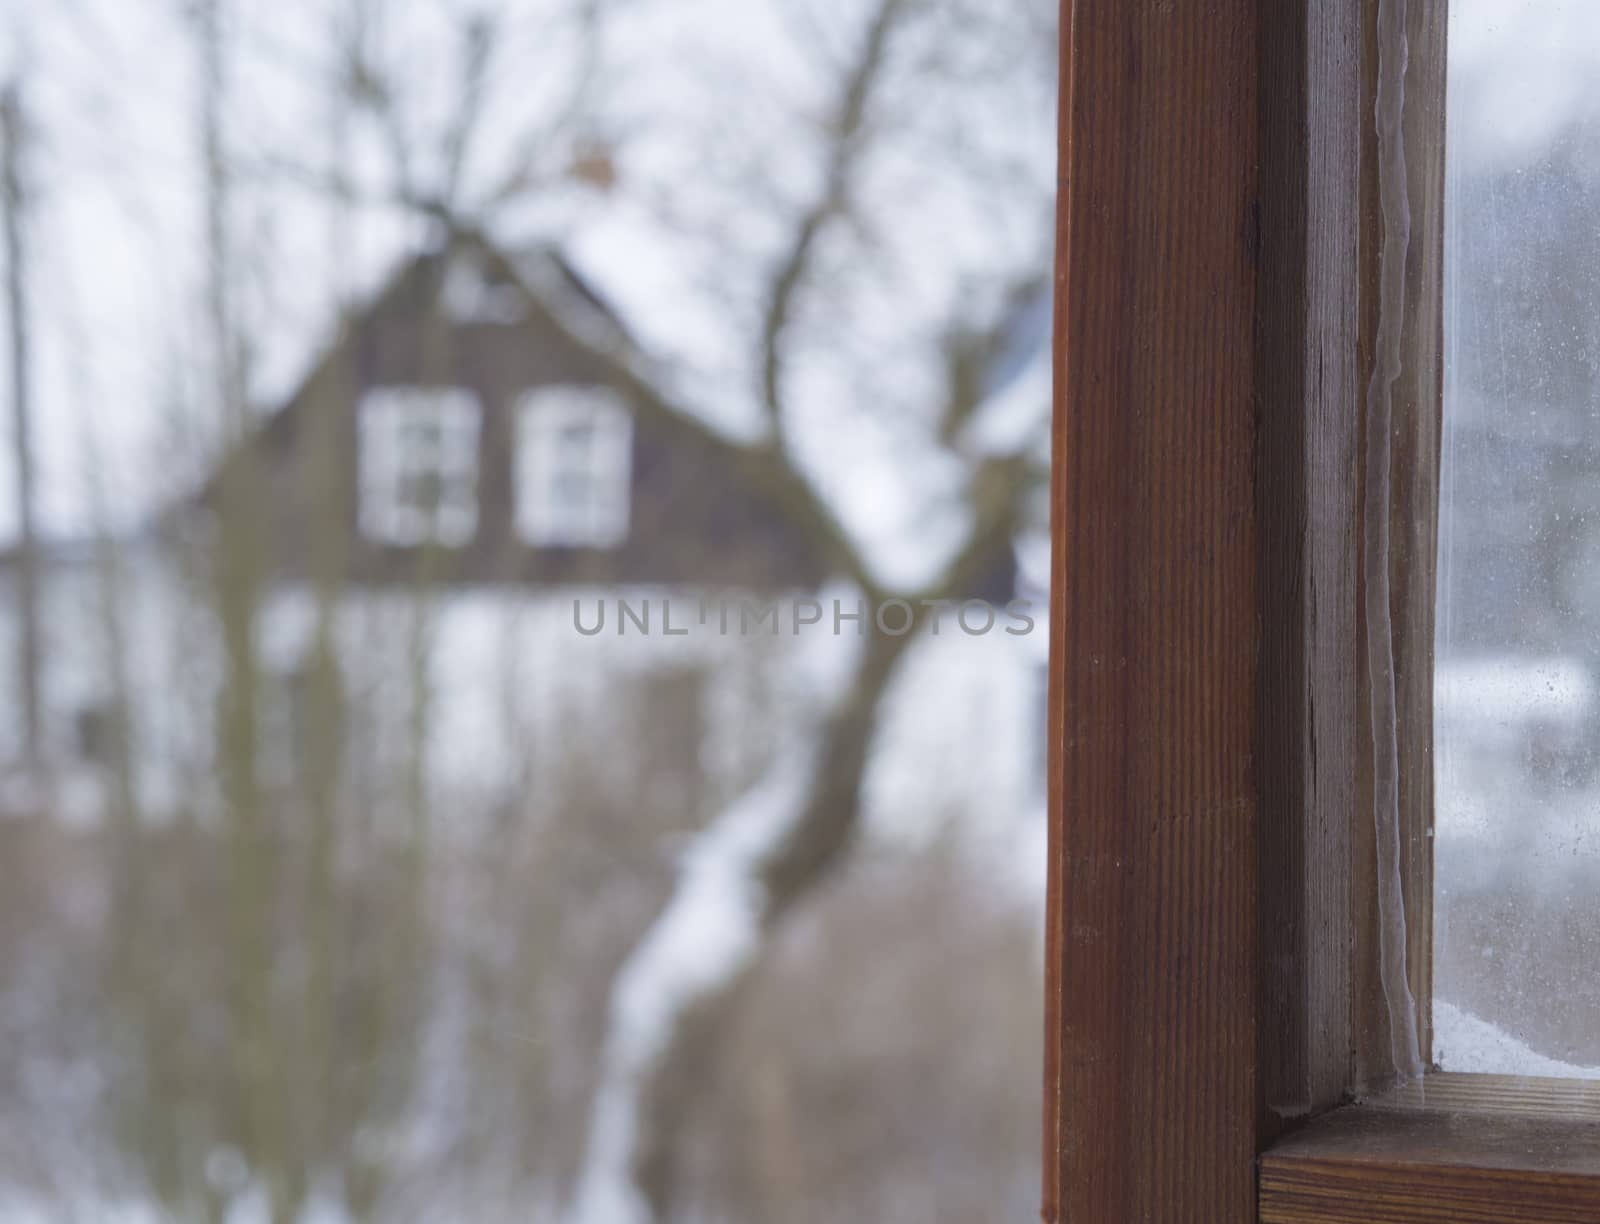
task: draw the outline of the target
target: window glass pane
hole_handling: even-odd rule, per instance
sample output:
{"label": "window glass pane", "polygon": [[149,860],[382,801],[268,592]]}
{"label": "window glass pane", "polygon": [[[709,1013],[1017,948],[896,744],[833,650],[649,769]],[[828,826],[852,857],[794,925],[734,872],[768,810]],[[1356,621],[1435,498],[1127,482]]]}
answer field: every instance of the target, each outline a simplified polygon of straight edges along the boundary
{"label": "window glass pane", "polygon": [[1451,0],[1447,218],[1446,385],[1436,683],[1435,1057],[1446,1069],[1546,1075],[1600,1074],[1600,762],[1600,241],[1600,25],[1590,7],[1551,0]]}
{"label": "window glass pane", "polygon": [[521,539],[534,546],[608,548],[621,544],[627,533],[632,481],[632,412],[617,393],[598,387],[555,386],[529,391],[520,397],[517,419],[517,526]]}
{"label": "window glass pane", "polygon": [[1044,885],[1043,665],[1058,0],[282,0],[43,0],[8,6],[0,82],[18,100],[0,142],[0,1221],[543,1224],[967,1224],[1037,1215]]}
{"label": "window glass pane", "polygon": [[361,519],[364,533],[375,542],[408,546],[427,544],[460,545],[471,540],[477,521],[479,410],[472,391],[386,387],[368,391],[361,397],[359,420]]}

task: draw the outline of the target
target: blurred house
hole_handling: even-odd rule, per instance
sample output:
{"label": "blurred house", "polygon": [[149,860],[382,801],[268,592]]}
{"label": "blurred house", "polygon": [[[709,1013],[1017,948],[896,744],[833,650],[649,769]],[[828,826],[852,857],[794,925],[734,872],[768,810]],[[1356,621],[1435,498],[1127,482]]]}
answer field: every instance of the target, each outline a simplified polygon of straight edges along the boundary
{"label": "blurred house", "polygon": [[[368,803],[383,807],[385,789],[422,771],[463,826],[515,804],[541,760],[578,721],[627,740],[626,756],[677,762],[686,804],[707,803],[746,783],[804,698],[818,656],[838,647],[826,622],[799,635],[785,609],[824,590],[831,572],[821,533],[804,530],[773,489],[739,468],[739,454],[662,413],[642,412],[608,383],[609,372],[561,329],[577,319],[587,341],[631,352],[624,324],[569,263],[549,249],[506,255],[462,245],[416,256],[338,329],[295,392],[228,453],[196,495],[168,507],[137,537],[48,549],[45,655],[51,807],[90,817],[108,801],[113,766],[150,813],[207,802],[222,660],[213,625],[221,572],[207,567],[224,513],[249,526],[229,537],[231,580],[252,583],[256,604],[263,781],[290,787],[309,739],[329,732],[312,674],[318,649],[332,639],[347,774],[366,779]],[[1033,632],[969,637],[950,623],[914,657],[888,720],[883,777],[891,795],[922,782],[928,752],[970,754],[974,807],[1039,810],[1045,628],[1039,540],[1026,567],[1010,552],[970,593],[999,607],[1021,594],[1032,601]],[[1049,394],[1048,303],[1043,294],[1019,313],[1016,332],[985,373],[986,407],[967,426],[977,446],[1006,444],[1042,418]],[[17,691],[12,567],[0,566],[0,687]],[[754,633],[725,632],[697,609],[733,604],[779,607]],[[21,785],[17,726],[0,725],[10,808],[37,802]],[[604,604],[611,614],[601,635],[580,634]],[[655,623],[621,622],[618,599]],[[541,309],[546,294],[560,298],[559,317]],[[675,599],[673,635],[660,618]]]}
{"label": "blurred house", "polygon": [[608,371],[529,304],[554,296],[610,349],[629,345],[622,323],[570,265],[548,248],[522,253],[514,266],[495,254],[461,249],[427,253],[411,261],[334,339],[296,392],[209,481],[200,502],[215,510],[228,480],[253,466],[269,521],[263,535],[275,581],[313,581],[319,541],[332,535],[342,541],[329,564],[344,585],[378,588],[414,583],[421,570],[440,588],[583,585],[815,590],[828,572],[818,543],[785,517],[776,492],[736,478],[722,454],[665,420],[639,415],[608,382]]}

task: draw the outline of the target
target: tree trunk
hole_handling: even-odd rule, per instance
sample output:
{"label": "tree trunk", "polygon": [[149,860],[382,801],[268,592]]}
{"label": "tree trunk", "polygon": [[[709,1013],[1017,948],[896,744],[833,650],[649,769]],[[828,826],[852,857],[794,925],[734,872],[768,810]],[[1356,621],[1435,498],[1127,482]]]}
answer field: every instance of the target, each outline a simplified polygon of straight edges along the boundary
{"label": "tree trunk", "polygon": [[851,684],[817,728],[813,744],[784,753],[765,776],[698,837],[685,856],[674,895],[631,954],[613,986],[601,1072],[592,1108],[587,1150],[568,1219],[574,1224],[660,1224],[670,1218],[677,1191],[678,1143],[712,1039],[726,1019],[738,985],[758,962],[765,943],[783,916],[821,881],[847,850],[859,823],[861,785],[881,701],[915,633],[902,636],[873,635],[866,641]]}
{"label": "tree trunk", "polygon": [[40,598],[30,368],[29,320],[24,230],[27,202],[23,168],[28,125],[19,84],[12,84],[0,99],[0,127],[3,131],[3,189],[11,374],[11,387],[17,533],[15,547],[18,618],[18,702],[22,713],[25,764],[31,805],[42,805],[42,714]]}

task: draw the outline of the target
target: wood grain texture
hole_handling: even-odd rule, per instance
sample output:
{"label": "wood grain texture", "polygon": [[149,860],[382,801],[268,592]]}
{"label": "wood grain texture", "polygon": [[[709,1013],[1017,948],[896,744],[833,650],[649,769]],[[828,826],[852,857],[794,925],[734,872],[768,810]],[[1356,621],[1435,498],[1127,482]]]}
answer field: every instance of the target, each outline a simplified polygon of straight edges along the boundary
{"label": "wood grain texture", "polygon": [[1349,932],[1351,924],[1351,825],[1359,808],[1355,770],[1359,715],[1353,662],[1357,637],[1357,443],[1363,379],[1357,363],[1359,152],[1361,123],[1361,12],[1356,5],[1262,5],[1261,169],[1262,245],[1259,316],[1262,409],[1260,478],[1262,687],[1260,860],[1261,1040],[1261,1133],[1268,1138],[1288,1122],[1338,1105],[1348,1087],[1352,1059]]}
{"label": "wood grain texture", "polygon": [[1489,1114],[1504,1117],[1548,1117],[1600,1125],[1600,1082],[1499,1075],[1435,1072],[1362,1103],[1369,1109]]}
{"label": "wood grain texture", "polygon": [[[1290,1126],[1331,1109],[1356,1083],[1381,1087],[1393,1076],[1377,956],[1370,729],[1363,685],[1360,554],[1364,392],[1371,361],[1379,230],[1375,229],[1372,129],[1375,0],[1357,5],[1066,1],[1064,26],[1055,457],[1044,1219],[1048,1221],[1254,1220],[1252,1153]],[[1407,368],[1396,391],[1391,564],[1401,731],[1403,849],[1413,984],[1426,1019],[1430,961],[1431,675],[1438,432],[1443,0],[1413,0],[1408,125],[1414,239],[1408,270]]]}
{"label": "wood grain texture", "polygon": [[[1399,740],[1401,867],[1407,919],[1407,965],[1417,1009],[1423,1061],[1430,1061],[1432,975],[1433,661],[1442,371],[1446,0],[1407,0],[1408,65],[1405,83],[1404,137],[1411,219],[1405,290],[1404,366],[1393,391],[1392,484],[1389,568]],[[1372,816],[1372,743],[1369,725],[1357,737],[1357,786],[1363,818],[1352,826],[1353,939],[1351,972],[1355,1054],[1352,1082],[1358,1091],[1377,1090],[1393,1080],[1389,1022],[1379,969],[1379,934],[1376,895],[1376,839]],[[1378,0],[1363,0],[1360,270],[1362,293],[1358,353],[1363,380],[1372,370],[1378,303],[1374,292],[1384,230],[1378,208],[1376,126],[1370,121],[1376,88]],[[1365,670],[1357,667],[1358,709],[1368,709]],[[1365,624],[1354,657],[1365,658]]]}
{"label": "wood grain texture", "polygon": [[1440,1110],[1414,1111],[1358,1107],[1334,1111],[1264,1155],[1261,1164],[1261,1224],[1516,1224],[1519,1220],[1555,1224],[1591,1224],[1600,1218],[1600,1130],[1590,1118],[1554,1118]]}
{"label": "wood grain texture", "polygon": [[1256,0],[1202,0],[1181,4],[1078,0],[1067,7],[1057,311],[1058,378],[1054,444],[1050,915],[1045,1220],[1245,1224],[1254,1214],[1257,998],[1258,630],[1256,275],[1259,248]]}

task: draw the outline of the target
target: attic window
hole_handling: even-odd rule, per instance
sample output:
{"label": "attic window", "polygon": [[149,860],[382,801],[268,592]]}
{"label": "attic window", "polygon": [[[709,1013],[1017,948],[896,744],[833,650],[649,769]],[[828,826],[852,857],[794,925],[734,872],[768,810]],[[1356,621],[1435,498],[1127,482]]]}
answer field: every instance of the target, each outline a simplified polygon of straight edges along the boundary
{"label": "attic window", "polygon": [[362,533],[371,540],[402,546],[433,544],[458,547],[471,541],[477,529],[477,489],[480,410],[476,396],[468,390],[389,387],[368,391],[361,402],[361,474],[360,509]]}
{"label": "attic window", "polygon": [[449,260],[441,292],[446,315],[454,322],[460,324],[492,324],[513,325],[526,321],[526,309],[520,293],[513,285],[493,280],[481,260],[461,253]]}
{"label": "attic window", "polygon": [[632,422],[627,405],[612,391],[592,387],[558,386],[529,391],[520,401],[518,417],[517,529],[523,541],[536,546],[607,548],[618,544],[627,536],[630,507]]}

